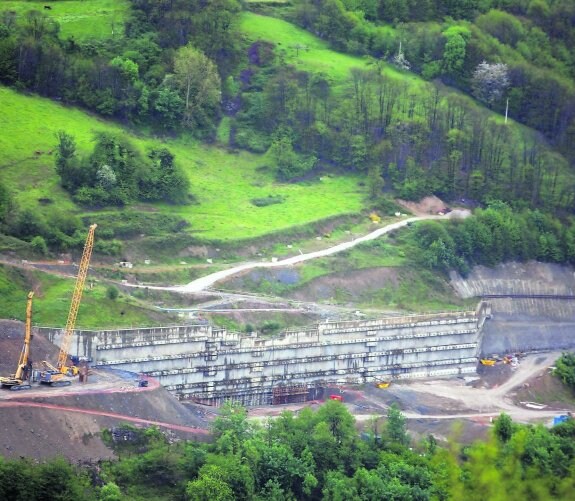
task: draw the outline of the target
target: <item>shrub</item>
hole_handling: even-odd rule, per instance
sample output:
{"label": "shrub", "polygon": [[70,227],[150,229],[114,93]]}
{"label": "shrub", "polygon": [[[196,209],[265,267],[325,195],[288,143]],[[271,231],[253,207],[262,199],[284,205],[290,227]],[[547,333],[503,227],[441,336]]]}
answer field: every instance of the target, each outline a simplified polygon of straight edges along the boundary
{"label": "shrub", "polygon": [[114,301],[118,298],[119,294],[119,292],[118,288],[112,285],[107,288],[106,293],[107,298]]}
{"label": "shrub", "polygon": [[266,197],[250,199],[252,204],[258,207],[263,207],[275,204],[279,204],[284,202],[286,198],[281,195],[271,195],[271,194]]}
{"label": "shrub", "polygon": [[35,236],[31,241],[31,248],[36,252],[44,256],[48,254],[48,250],[47,245],[45,239],[41,236]]}

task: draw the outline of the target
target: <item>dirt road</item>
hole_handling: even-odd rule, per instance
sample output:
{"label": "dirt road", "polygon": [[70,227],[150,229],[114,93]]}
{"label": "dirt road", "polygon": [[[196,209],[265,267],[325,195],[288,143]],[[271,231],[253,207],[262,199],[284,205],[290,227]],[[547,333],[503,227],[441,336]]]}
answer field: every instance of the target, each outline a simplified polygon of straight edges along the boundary
{"label": "dirt road", "polygon": [[435,414],[412,412],[405,412],[406,417],[416,419],[442,419],[488,417],[498,416],[502,411],[508,414],[517,422],[528,422],[552,417],[568,411],[556,410],[536,410],[517,406],[512,402],[510,395],[514,389],[524,384],[527,380],[548,369],[561,354],[559,351],[542,354],[532,354],[523,359],[516,370],[508,381],[494,388],[475,388],[467,386],[462,382],[456,382],[452,380],[439,380],[417,381],[412,382],[406,387],[413,391],[423,394],[427,397],[431,395],[443,399],[455,401],[462,407],[470,411]]}
{"label": "dirt road", "polygon": [[349,249],[361,243],[376,239],[381,236],[403,227],[411,223],[425,220],[455,218],[464,218],[470,215],[470,212],[466,210],[455,210],[447,215],[442,216],[436,215],[432,215],[413,217],[393,223],[378,229],[368,234],[350,241],[341,243],[332,247],[318,251],[298,255],[285,259],[273,262],[254,262],[246,263],[202,277],[182,286],[168,287],[149,287],[150,289],[169,290],[186,293],[202,291],[221,280],[254,268],[269,268],[291,266],[306,261],[317,258],[329,256]]}
{"label": "dirt road", "polygon": [[60,411],[64,413],[75,413],[114,418],[119,420],[148,425],[153,425],[169,429],[202,435],[209,435],[209,431],[205,429],[151,420],[144,419],[127,415],[110,412],[87,409],[49,404],[24,401],[17,401],[13,400],[0,402],[0,408],[19,407],[48,409],[53,410]]}

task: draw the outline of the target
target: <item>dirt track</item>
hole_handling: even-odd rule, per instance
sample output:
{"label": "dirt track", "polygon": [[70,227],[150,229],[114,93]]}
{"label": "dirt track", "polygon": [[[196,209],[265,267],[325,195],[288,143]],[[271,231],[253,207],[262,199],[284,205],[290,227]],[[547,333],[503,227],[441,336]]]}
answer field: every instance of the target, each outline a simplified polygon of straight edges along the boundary
{"label": "dirt track", "polygon": [[234,275],[256,268],[269,268],[291,266],[295,264],[317,258],[328,256],[351,248],[361,243],[379,238],[381,236],[403,227],[411,223],[426,220],[452,218],[464,218],[471,214],[466,210],[456,210],[445,216],[435,215],[427,215],[409,218],[387,225],[361,237],[325,249],[310,253],[297,255],[292,257],[274,262],[256,262],[246,263],[202,277],[187,284],[182,286],[166,287],[153,287],[149,286],[150,289],[167,290],[186,293],[202,291],[219,281]]}
{"label": "dirt track", "polygon": [[125,421],[152,426],[157,426],[168,429],[186,432],[199,435],[208,435],[209,431],[205,429],[151,420],[110,412],[76,408],[77,407],[62,406],[44,403],[37,403],[33,402],[12,400],[8,401],[0,402],[0,408],[19,407],[49,409],[69,413],[77,413],[95,416],[101,416],[113,418],[121,421]]}
{"label": "dirt track", "polygon": [[[536,410],[518,406],[514,404],[511,398],[515,390],[550,367],[561,354],[557,352],[541,354],[533,354],[524,358],[508,380],[492,388],[476,388],[466,385],[464,381],[457,379],[444,379],[416,381],[398,385],[395,391],[397,396],[401,399],[402,390],[416,393],[412,401],[426,403],[426,412],[420,412],[414,409],[413,405],[409,405],[404,411],[407,418],[414,419],[440,419],[494,417],[503,412],[508,413],[516,422],[526,422],[541,421],[567,412],[571,409],[548,409]],[[433,413],[433,403],[434,399],[439,404]]]}

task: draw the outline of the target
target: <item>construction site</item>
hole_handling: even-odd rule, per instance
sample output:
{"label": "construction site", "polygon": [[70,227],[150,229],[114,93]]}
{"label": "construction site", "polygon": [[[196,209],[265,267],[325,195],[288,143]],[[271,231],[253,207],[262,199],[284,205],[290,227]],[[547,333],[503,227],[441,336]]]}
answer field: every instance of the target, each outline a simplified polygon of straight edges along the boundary
{"label": "construction site", "polygon": [[249,407],[254,420],[318,404],[327,399],[341,400],[355,415],[359,423],[370,416],[384,415],[390,403],[398,403],[409,420],[412,431],[447,437],[453,419],[464,420],[471,439],[484,433],[491,419],[503,411],[522,422],[541,422],[574,409],[559,398],[550,403],[537,404],[542,394],[559,394],[547,370],[564,349],[575,348],[575,277],[560,267],[535,263],[492,270],[477,267],[469,277],[451,276],[452,286],[462,297],[480,297],[474,310],[412,315],[387,315],[368,319],[319,321],[307,327],[285,330],[274,336],[236,332],[202,321],[162,327],[103,330],[76,330],[75,324],[89,265],[96,225],[88,233],[65,328],[32,327],[34,291],[22,302],[26,312],[26,324],[2,320],[0,398],[4,421],[2,444],[6,456],[50,457],[59,453],[71,458],[107,457],[111,454],[98,437],[101,429],[128,422],[140,426],[157,426],[177,438],[207,439],[210,423],[221,404],[231,399]]}
{"label": "construction site", "polygon": [[[306,329],[282,332],[279,336],[269,338],[254,334],[246,335],[203,324],[159,328],[93,332],[77,331],[70,353],[80,359],[91,360],[94,367],[105,367],[145,374],[158,379],[161,385],[180,399],[218,406],[226,400],[233,399],[247,406],[266,405],[285,400],[316,399],[319,389],[332,384],[360,384],[382,380],[466,374],[473,374],[476,370],[482,327],[490,315],[490,304],[481,301],[475,311],[392,317],[366,321],[323,322]],[[55,330],[39,329],[49,340],[59,346],[67,334]]]}

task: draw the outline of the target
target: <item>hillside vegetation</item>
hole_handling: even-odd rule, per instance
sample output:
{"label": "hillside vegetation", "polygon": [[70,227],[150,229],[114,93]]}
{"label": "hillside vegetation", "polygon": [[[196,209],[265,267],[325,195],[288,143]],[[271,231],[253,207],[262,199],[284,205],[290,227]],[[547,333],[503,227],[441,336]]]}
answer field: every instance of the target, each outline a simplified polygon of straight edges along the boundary
{"label": "hillside vegetation", "polygon": [[[60,214],[72,212],[87,219],[102,220],[107,212],[100,210],[91,217],[89,211],[75,207],[67,193],[61,188],[54,164],[57,141],[56,133],[60,130],[70,131],[76,139],[79,155],[86,155],[92,150],[96,133],[107,132],[128,138],[142,153],[151,148],[166,146],[173,152],[176,161],[190,181],[190,191],[195,199],[193,204],[177,207],[164,204],[150,204],[148,208],[139,206],[145,212],[170,215],[174,218],[187,222],[200,239],[244,239],[287,228],[293,225],[301,225],[334,215],[355,212],[361,209],[363,196],[358,177],[353,175],[328,177],[301,184],[277,184],[269,169],[263,169],[265,160],[261,156],[243,152],[231,153],[222,148],[206,146],[188,137],[161,140],[143,137],[121,127],[76,109],[36,97],[22,95],[5,88],[0,88],[0,100],[3,110],[0,123],[4,130],[11,130],[13,134],[0,137],[0,146],[4,153],[2,161],[2,182],[10,191],[16,204],[23,209],[41,210],[48,220]],[[284,203],[257,208],[250,200],[270,195],[281,196]]]}
{"label": "hillside vegetation", "polygon": [[[316,410],[304,408],[296,415],[289,410],[262,426],[248,420],[246,409],[226,403],[212,425],[213,443],[205,444],[188,441],[172,443],[156,428],[140,429],[129,426],[118,427],[113,432],[103,429],[102,436],[119,456],[118,460],[75,468],[60,459],[37,465],[26,461],[0,461],[0,494],[6,499],[44,500],[46,496],[107,500],[258,500],[389,500],[467,499],[471,501],[490,499],[505,500],[510,490],[520,497],[539,501],[572,499],[574,493],[573,474],[575,452],[572,443],[575,434],[573,418],[549,430],[542,425],[530,426],[515,424],[505,413],[497,418],[492,432],[487,440],[464,446],[451,442],[445,448],[431,435],[416,444],[407,433],[406,420],[395,404],[391,406],[384,420],[374,417],[360,437],[353,417],[341,402],[327,401]],[[22,482],[8,482],[16,471]]]}
{"label": "hillside vegetation", "polygon": [[[264,15],[251,12],[234,0],[204,2],[135,0],[115,4],[102,0],[90,2],[52,2],[47,10],[37,2],[4,2],[0,4],[0,101],[3,109],[0,125],[12,134],[1,136],[0,213],[1,250],[51,256],[81,249],[87,223],[98,222],[97,256],[149,258],[172,263],[206,256],[195,248],[206,244],[225,249],[230,260],[242,244],[273,249],[287,238],[298,240],[315,236],[326,223],[337,231],[364,210],[394,213],[392,196],[416,201],[427,194],[493,209],[497,215],[487,221],[417,233],[417,237],[392,242],[403,246],[394,265],[443,273],[453,267],[464,273],[474,263],[533,258],[572,263],[571,221],[575,184],[569,138],[573,128],[572,7],[563,1],[483,0],[415,3],[411,0],[345,1],[336,0],[252,3]],[[500,234],[511,234],[510,246],[491,249]],[[329,273],[330,269],[303,271],[308,280]],[[94,21],[88,30],[81,23],[83,14]],[[114,30],[107,32],[112,9]],[[361,269],[371,262],[363,255]],[[509,118],[503,117],[509,101]]]}

